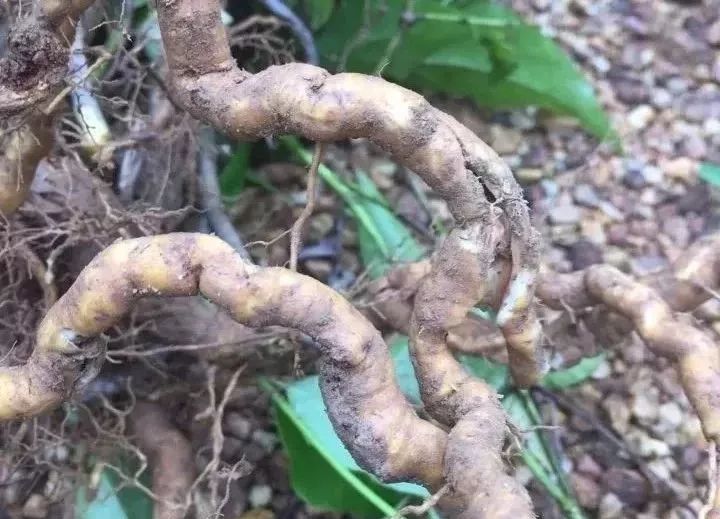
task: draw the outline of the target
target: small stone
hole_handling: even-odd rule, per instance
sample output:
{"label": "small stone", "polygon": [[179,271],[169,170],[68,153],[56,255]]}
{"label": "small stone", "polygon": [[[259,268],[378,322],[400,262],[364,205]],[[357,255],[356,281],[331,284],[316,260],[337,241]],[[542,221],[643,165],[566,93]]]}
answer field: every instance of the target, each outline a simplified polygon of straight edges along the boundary
{"label": "small stone", "polygon": [[23,506],[22,513],[24,517],[32,519],[42,519],[47,516],[49,503],[46,498],[40,494],[31,494]]}
{"label": "small stone", "polygon": [[621,500],[615,494],[609,493],[602,497],[599,505],[598,516],[599,519],[618,519],[624,517],[623,510],[624,506]]}
{"label": "small stone", "polygon": [[672,431],[679,428],[685,418],[681,408],[677,403],[670,401],[661,405],[658,410],[658,427],[666,432]]}
{"label": "small stone", "polygon": [[601,490],[598,484],[593,479],[578,473],[572,473],[570,476],[570,481],[578,501],[582,507],[592,510],[597,509],[600,503],[601,495]]}
{"label": "small stone", "polygon": [[669,456],[671,452],[669,446],[665,442],[651,437],[644,432],[636,429],[626,434],[626,438],[631,445],[641,456],[651,458],[659,458]]}
{"label": "small stone", "polygon": [[615,495],[624,503],[631,506],[637,507],[646,503],[649,497],[649,490],[647,481],[643,476],[634,470],[618,468],[612,467],[603,476],[602,480],[606,490]]}
{"label": "small stone", "polygon": [[601,380],[607,378],[611,375],[612,371],[611,367],[608,361],[605,358],[597,367],[591,376],[592,379],[597,380]]}
{"label": "small stone", "polygon": [[278,440],[276,435],[270,432],[259,429],[252,432],[252,437],[253,441],[261,446],[269,453],[273,451],[276,445]]}
{"label": "small stone", "polygon": [[567,247],[567,258],[571,263],[573,270],[581,270],[592,265],[603,263],[603,250],[597,245],[585,239],[581,239]]}
{"label": "small stone", "polygon": [[580,472],[594,478],[598,478],[602,475],[604,470],[603,467],[598,464],[593,457],[588,454],[583,454],[578,461],[576,465],[576,469]]}
{"label": "small stone", "polygon": [[577,206],[565,204],[567,205],[561,205],[551,208],[548,214],[551,223],[558,225],[569,225],[578,223],[581,217],[581,211]]}
{"label": "small stone", "polygon": [[593,186],[583,183],[575,186],[573,190],[573,198],[575,202],[582,206],[593,208],[599,207],[601,200]]}
{"label": "small stone", "polygon": [[697,133],[693,134],[689,135],[682,141],[682,149],[684,150],[685,154],[694,159],[701,160],[707,155],[707,146],[702,136]]}
{"label": "small stone", "polygon": [[636,130],[640,130],[646,127],[655,116],[655,111],[650,105],[639,105],[630,112],[627,117],[627,121],[630,126]]}
{"label": "small stone", "polygon": [[601,405],[606,411],[613,426],[619,433],[623,434],[628,430],[631,413],[625,398],[621,398],[618,394],[612,394],[611,396],[603,400]]}
{"label": "small stone", "polygon": [[632,414],[642,423],[647,424],[654,423],[658,417],[658,403],[656,398],[652,398],[646,393],[641,393],[634,396],[632,406]]}
{"label": "small stone", "polygon": [[502,155],[515,153],[518,149],[523,140],[523,134],[517,131],[500,125],[493,125],[491,128],[491,146],[497,153]]}
{"label": "small stone", "polygon": [[661,166],[666,175],[671,178],[687,183],[693,180],[697,169],[697,162],[687,157],[680,157],[675,159],[669,160],[661,163]]}
{"label": "small stone", "polygon": [[275,519],[275,514],[271,510],[265,509],[257,509],[253,510],[250,510],[242,514],[238,519]]}
{"label": "small stone", "polygon": [[653,166],[647,166],[643,169],[642,173],[646,183],[651,184],[659,184],[663,181],[664,177],[663,172],[660,168]]}
{"label": "small stone", "polygon": [[716,118],[710,118],[705,120],[703,124],[703,132],[707,135],[712,136],[716,135],[720,135],[720,119]]}
{"label": "small stone", "polygon": [[672,103],[673,99],[672,95],[666,90],[661,88],[657,88],[652,91],[651,98],[651,102],[656,108],[663,109],[670,107]]}
{"label": "small stone", "polygon": [[273,492],[271,487],[267,485],[256,485],[250,488],[248,499],[252,508],[263,508],[271,503]]}
{"label": "small stone", "polygon": [[690,231],[687,224],[687,220],[684,218],[679,216],[675,216],[663,220],[662,225],[663,233],[668,236],[676,247],[684,248],[688,246],[691,238]]}
{"label": "small stone", "polygon": [[711,26],[707,28],[706,37],[707,41],[711,44],[716,46],[720,46],[720,18],[714,22]]}
{"label": "small stone", "polygon": [[630,263],[633,274],[640,277],[655,273],[667,268],[668,264],[667,259],[661,256],[655,255],[643,255],[632,259]]}
{"label": "small stone", "polygon": [[547,10],[550,6],[551,4],[551,0],[532,0],[532,4],[535,9],[539,11],[543,11]]}
{"label": "small stone", "polygon": [[544,176],[544,171],[539,168],[521,168],[517,170],[515,175],[519,182],[523,184],[532,184],[537,182],[541,180]]}
{"label": "small stone", "polygon": [[227,431],[232,435],[240,439],[245,439],[249,438],[252,431],[252,423],[237,412],[230,412],[225,415],[225,422]]}

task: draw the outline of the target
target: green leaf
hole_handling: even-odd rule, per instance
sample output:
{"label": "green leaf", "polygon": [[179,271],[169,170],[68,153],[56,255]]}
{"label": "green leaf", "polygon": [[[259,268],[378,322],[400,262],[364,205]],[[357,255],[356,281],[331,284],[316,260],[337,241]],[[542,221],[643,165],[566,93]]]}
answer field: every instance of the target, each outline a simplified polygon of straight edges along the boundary
{"label": "green leaf", "polygon": [[397,504],[403,500],[403,494],[379,482],[373,477],[360,470],[334,434],[321,399],[317,377],[309,377],[290,385],[288,389],[289,402],[266,380],[261,382],[261,386],[271,393],[276,420],[281,439],[290,460],[290,478],[294,491],[304,500],[315,507],[342,513],[352,513],[359,517],[378,518],[394,515]]}
{"label": "green leaf", "polygon": [[584,358],[574,365],[566,369],[554,371],[547,374],[543,379],[542,384],[548,388],[554,390],[559,390],[568,388],[579,384],[589,379],[606,358],[605,352],[598,355]]}
{"label": "green leaf", "polygon": [[356,174],[357,180],[357,190],[362,196],[358,198],[358,203],[365,208],[370,217],[371,221],[385,245],[384,249],[392,252],[389,256],[383,253],[381,249],[363,225],[358,228],[358,236],[361,258],[369,273],[372,278],[378,278],[385,274],[394,263],[416,261],[425,256],[426,251],[414,238],[412,234],[407,228],[391,210],[388,203],[368,175],[359,170]]}
{"label": "green leaf", "polygon": [[248,180],[251,146],[247,143],[238,143],[234,152],[220,174],[219,179],[220,189],[223,196],[236,196],[246,187]]}
{"label": "green leaf", "polygon": [[[391,210],[388,203],[368,176],[363,172],[357,172],[358,183],[354,185],[344,180],[336,173],[323,164],[319,164],[318,175],[345,201],[358,224],[358,238],[361,258],[372,278],[380,277],[395,263],[402,261],[415,261],[425,256],[426,250],[414,238],[411,233]],[[303,162],[309,166],[312,161],[312,154],[302,146],[295,137],[286,136],[280,138],[280,142],[288,148]]]}
{"label": "green leaf", "polygon": [[699,170],[699,177],[706,182],[716,187],[720,187],[720,165],[704,162],[706,163],[701,163]]}
{"label": "green leaf", "polygon": [[[153,503],[149,496],[136,487],[121,485],[121,479],[115,471],[105,467],[96,467],[100,471],[96,486],[91,489],[81,484],[77,489],[75,497],[75,514],[80,519],[153,519]],[[147,484],[149,478],[146,474],[142,483]]]}
{"label": "green leaf", "polygon": [[316,30],[323,26],[329,19],[334,8],[335,0],[305,0],[304,5],[310,19],[310,25],[313,30]]}
{"label": "green leaf", "polygon": [[497,363],[483,357],[472,356],[468,355],[459,355],[458,358],[461,362],[472,374],[481,379],[484,380],[498,392],[502,394],[508,390],[510,386],[510,379],[508,367],[503,364]]}
{"label": "green leaf", "polygon": [[601,138],[615,139],[609,120],[597,101],[591,86],[567,54],[535,27],[525,23],[508,8],[483,0],[475,0],[456,5],[443,5],[435,0],[418,0],[415,5],[416,22],[404,30],[401,40],[390,56],[386,56],[391,42],[401,28],[401,16],[405,7],[405,0],[368,0],[366,12],[363,2],[342,2],[317,37],[318,46],[327,67],[343,66],[352,71],[372,73],[386,57],[391,61],[382,71],[385,77],[415,89],[426,89],[442,93],[468,97],[481,106],[498,107],[514,107],[534,105],[578,118],[589,131]]}

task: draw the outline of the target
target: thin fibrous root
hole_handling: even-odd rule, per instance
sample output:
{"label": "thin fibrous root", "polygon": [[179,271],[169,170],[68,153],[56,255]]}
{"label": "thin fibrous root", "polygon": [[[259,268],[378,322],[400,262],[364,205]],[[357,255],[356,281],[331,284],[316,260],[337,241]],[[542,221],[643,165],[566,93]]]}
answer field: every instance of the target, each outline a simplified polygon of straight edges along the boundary
{"label": "thin fibrous root", "polygon": [[[321,369],[321,387],[329,415],[338,434],[359,464],[385,480],[422,482],[435,492],[444,484],[442,468],[447,436],[441,429],[419,418],[397,386],[388,349],[378,331],[344,298],[316,280],[281,268],[261,268],[245,262],[230,246],[212,235],[179,233],[117,242],[99,254],[81,273],[73,285],[48,312],[38,328],[36,347],[26,364],[0,369],[0,419],[5,420],[31,416],[52,408],[68,398],[93,376],[87,372],[91,352],[85,350],[88,342],[119,321],[141,297],[148,295],[172,297],[201,294],[227,311],[236,321],[252,327],[283,326],[304,332],[316,342],[323,355]],[[96,352],[92,358],[105,358]]]}
{"label": "thin fibrous root", "polygon": [[509,228],[510,238],[504,246],[513,263],[513,276],[499,313],[499,323],[506,337],[513,361],[512,373],[519,386],[530,386],[539,379],[542,367],[537,350],[539,331],[532,305],[539,251],[537,233],[530,224],[529,212],[520,188],[509,169],[497,155],[473,133],[450,116],[434,108],[422,96],[376,77],[348,73],[332,75],[318,67],[297,63],[271,67],[254,75],[237,68],[228,47],[218,0],[176,0],[158,2],[158,17],[171,77],[170,87],[177,102],[195,116],[235,139],[253,140],[272,135],[290,133],[318,142],[355,138],[367,138],[391,154],[399,162],[421,176],[445,201],[459,225],[491,224],[491,215],[485,192],[489,193],[500,214],[491,214]]}
{"label": "thin fibrous root", "polygon": [[306,191],[307,195],[306,205],[292,227],[290,235],[290,270],[297,271],[298,256],[301,245],[301,236],[306,221],[312,214],[314,210],[316,194],[317,175],[322,156],[322,143],[317,143],[315,149],[311,165],[309,171]]}
{"label": "thin fibrous root", "polygon": [[188,497],[194,478],[194,458],[190,443],[180,431],[171,423],[162,406],[145,401],[136,403],[129,417],[135,440],[143,454],[147,456],[152,470],[153,478],[152,488],[156,498],[153,514],[153,519],[181,519],[185,517],[188,506]]}

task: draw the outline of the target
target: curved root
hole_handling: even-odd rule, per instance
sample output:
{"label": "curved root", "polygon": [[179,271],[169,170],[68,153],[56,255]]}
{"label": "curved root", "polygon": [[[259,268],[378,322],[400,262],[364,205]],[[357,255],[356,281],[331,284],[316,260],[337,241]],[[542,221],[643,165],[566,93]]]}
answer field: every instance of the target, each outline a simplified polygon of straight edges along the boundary
{"label": "curved root", "polygon": [[42,0],[36,3],[37,10],[33,18],[18,23],[12,30],[8,40],[8,55],[0,59],[0,113],[12,128],[5,128],[0,138],[0,216],[7,216],[15,211],[24,201],[29,191],[38,163],[48,154],[53,143],[53,111],[41,107],[61,92],[67,68],[68,50],[73,39],[76,23],[81,13],[92,4],[92,0],[74,0],[70,1]]}
{"label": "curved root", "polygon": [[[297,63],[271,67],[253,76],[237,68],[227,45],[217,0],[179,0],[158,2],[158,15],[172,80],[171,85],[176,101],[196,117],[236,139],[254,140],[274,134],[293,133],[317,142],[365,137],[391,154],[397,161],[420,175],[448,204],[450,210],[460,226],[490,225],[494,219],[502,219],[511,236],[504,248],[513,261],[513,278],[500,309],[498,321],[505,335],[513,362],[513,375],[520,386],[530,386],[537,380],[541,371],[537,350],[539,330],[531,304],[538,262],[538,234],[531,226],[527,207],[520,188],[509,169],[495,153],[473,133],[450,116],[434,108],[422,96],[376,77],[348,73],[332,75],[318,67]],[[485,190],[489,193],[492,203],[486,199]],[[503,211],[496,215],[494,205]]]}
{"label": "curved root", "polygon": [[147,402],[137,402],[129,417],[131,426],[140,450],[148,457],[152,473],[152,488],[156,498],[153,515],[153,519],[183,519],[186,513],[188,497],[193,481],[194,459],[190,443],[179,430],[175,428],[166,415],[164,410],[160,405]]}
{"label": "curved root", "polygon": [[330,417],[338,434],[360,465],[386,480],[418,481],[437,491],[443,484],[442,463],[447,435],[438,428],[420,419],[397,387],[389,354],[380,334],[343,298],[320,282],[281,268],[262,268],[246,263],[225,242],[207,235],[179,233],[119,242],[106,249],[85,268],[73,285],[49,311],[38,329],[36,349],[25,365],[0,369],[0,420],[33,415],[53,407],[70,396],[93,374],[86,373],[98,353],[83,347],[125,315],[136,301],[146,295],[185,296],[200,293],[223,308],[238,322],[253,327],[279,325],[302,331],[315,340],[324,355],[321,371],[321,386]]}

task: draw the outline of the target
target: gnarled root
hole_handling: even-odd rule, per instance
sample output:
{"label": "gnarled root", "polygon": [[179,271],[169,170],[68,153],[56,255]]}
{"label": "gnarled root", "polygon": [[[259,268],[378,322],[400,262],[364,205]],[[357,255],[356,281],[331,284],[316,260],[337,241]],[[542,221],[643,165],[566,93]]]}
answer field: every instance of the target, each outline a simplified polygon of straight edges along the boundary
{"label": "gnarled root", "polygon": [[171,234],[118,242],[97,256],[83,271],[73,285],[50,310],[38,328],[36,349],[25,365],[0,369],[0,419],[12,419],[36,414],[53,407],[67,398],[92,376],[97,367],[93,360],[103,351],[88,351],[84,346],[121,318],[137,300],[146,295],[185,296],[200,293],[223,308],[237,321],[252,327],[279,325],[302,331],[315,340],[324,355],[321,371],[321,386],[330,417],[339,435],[360,465],[386,480],[419,481],[435,491],[443,486],[442,466],[447,436],[442,430],[418,418],[396,385],[388,351],[379,333],[345,299],[317,281],[281,268],[262,268],[246,263],[227,244],[211,236],[195,234]]}
{"label": "gnarled root", "polygon": [[632,320],[639,334],[656,353],[676,361],[683,386],[700,419],[706,438],[715,441],[720,440],[720,350],[710,336],[693,325],[686,316],[675,313],[656,291],[624,274],[610,266],[598,265],[579,272],[564,275],[558,274],[543,280],[538,289],[538,296],[547,304],[556,308],[570,307],[583,307],[601,303]]}
{"label": "gnarled root", "polygon": [[164,410],[160,405],[148,402],[137,402],[130,416],[130,424],[139,448],[148,459],[152,474],[152,488],[156,498],[153,515],[153,519],[181,519],[185,516],[188,505],[188,497],[194,478],[193,470],[195,465],[190,443],[180,431],[175,428],[166,415]]}
{"label": "gnarled root", "polygon": [[29,191],[38,163],[50,150],[53,140],[53,110],[45,106],[52,98],[60,93],[67,70],[68,52],[74,33],[74,27],[80,14],[91,4],[93,0],[77,0],[69,1],[43,0],[35,3],[36,11],[31,19],[19,21],[11,30],[8,40],[8,54],[0,60],[0,114],[8,126],[0,133],[0,216],[7,216],[16,210],[24,201]]}
{"label": "gnarled root", "polygon": [[538,235],[531,226],[527,208],[520,189],[508,168],[492,150],[473,133],[448,115],[434,108],[420,95],[375,77],[356,74],[331,75],[321,68],[297,63],[271,67],[253,76],[237,68],[228,48],[217,0],[176,0],[158,2],[158,16],[171,77],[171,87],[176,101],[196,117],[234,138],[252,140],[275,134],[293,133],[317,142],[364,137],[391,153],[396,160],[421,176],[447,203],[454,217],[461,225],[488,224],[489,206],[485,190],[502,214],[496,215],[509,229],[510,238],[504,246],[513,266],[513,277],[500,308],[498,321],[505,335],[513,362],[513,375],[520,386],[528,386],[537,381],[541,370],[537,352],[539,328],[531,305],[538,262]]}
{"label": "gnarled root", "polygon": [[471,376],[454,358],[446,344],[448,330],[462,321],[474,304],[493,297],[488,275],[496,248],[504,233],[502,227],[488,222],[453,230],[443,244],[429,274],[418,290],[410,327],[411,353],[425,407],[434,418],[451,427],[445,461],[446,478],[449,485],[449,494],[440,501],[440,505],[451,517],[474,518],[534,518],[529,497],[523,487],[509,475],[505,474],[501,453],[504,437],[506,417],[492,388],[482,381]]}

